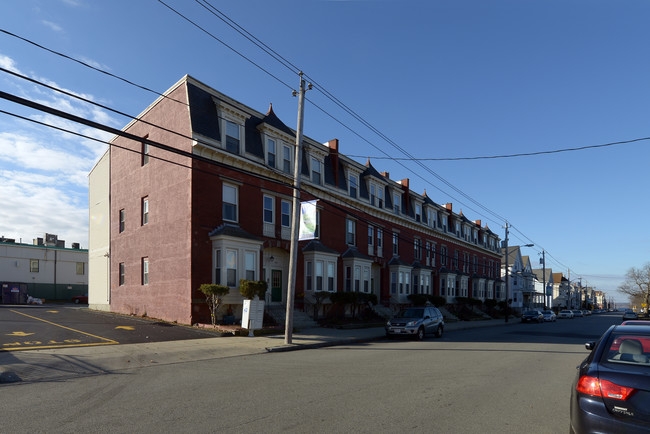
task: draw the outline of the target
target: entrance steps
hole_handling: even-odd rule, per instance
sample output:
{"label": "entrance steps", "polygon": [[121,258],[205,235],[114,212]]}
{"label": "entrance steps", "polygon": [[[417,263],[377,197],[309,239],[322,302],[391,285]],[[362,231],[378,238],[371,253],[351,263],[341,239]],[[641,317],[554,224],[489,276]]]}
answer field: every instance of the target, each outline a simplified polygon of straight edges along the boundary
{"label": "entrance steps", "polygon": [[[294,309],[293,314],[293,327],[299,329],[314,328],[319,327],[319,324],[308,315],[305,312]],[[282,305],[272,305],[268,307],[268,313],[279,325],[284,326],[286,321],[286,306]]]}

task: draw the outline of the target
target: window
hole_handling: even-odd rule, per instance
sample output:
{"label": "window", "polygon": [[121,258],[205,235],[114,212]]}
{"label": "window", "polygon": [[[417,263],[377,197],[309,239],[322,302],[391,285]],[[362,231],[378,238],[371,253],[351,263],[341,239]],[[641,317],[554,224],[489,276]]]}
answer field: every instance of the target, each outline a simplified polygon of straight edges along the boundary
{"label": "window", "polygon": [[419,238],[415,238],[417,239],[414,239],[414,256],[415,260],[421,260],[421,241]]}
{"label": "window", "polygon": [[144,142],[142,143],[141,160],[141,165],[143,166],[149,163],[149,144]]}
{"label": "window", "polygon": [[370,203],[373,207],[375,205],[376,189],[375,185],[371,183],[370,188]]}
{"label": "window", "polygon": [[274,222],[274,200],[272,197],[264,195],[263,200],[263,219],[264,223],[273,224]]}
{"label": "window", "polygon": [[361,271],[361,267],[359,266],[355,266],[354,269],[354,291],[359,293],[360,289]]}
{"label": "window", "polygon": [[426,260],[425,263],[427,266],[431,266],[431,244],[428,240],[425,245],[425,256]]}
{"label": "window", "polygon": [[233,186],[227,184],[223,184],[223,220],[233,221],[237,221],[237,188]]}
{"label": "window", "polygon": [[448,225],[447,216],[443,216],[442,219],[442,226],[444,231],[447,232],[448,228]]}
{"label": "window", "polygon": [[447,264],[447,250],[446,246],[441,246],[440,250],[441,260],[441,265],[446,266]]}
{"label": "window", "polygon": [[321,183],[321,162],[317,159],[312,157],[312,175],[311,179],[313,184],[320,185]]}
{"label": "window", "polygon": [[373,238],[374,234],[374,227],[370,225],[368,227],[368,243],[369,249],[372,249],[373,245],[374,247],[374,242]]}
{"label": "window", "polygon": [[244,256],[245,256],[245,279],[250,280],[256,280],[256,272],[255,253],[251,252],[246,252]]}
{"label": "window", "polygon": [[415,218],[417,222],[420,222],[421,220],[421,206],[420,204],[416,204],[415,207]]}
{"label": "window", "polygon": [[394,272],[391,272],[390,284],[391,290],[391,294],[396,294],[397,292],[397,272],[393,271]]}
{"label": "window", "polygon": [[313,288],[312,284],[313,276],[313,264],[311,261],[307,261],[309,262],[306,262],[306,269],[305,274],[306,282],[305,289],[310,292]]}
{"label": "window", "polygon": [[378,203],[378,207],[381,208],[383,208],[384,204],[384,196],[383,187],[379,186],[377,190]]}
{"label": "window", "polygon": [[30,272],[39,272],[39,260],[37,259],[30,259]]}
{"label": "window", "polygon": [[349,187],[350,197],[355,198],[357,198],[358,188],[358,176],[354,174],[350,174],[349,177]]}
{"label": "window", "polygon": [[268,138],[270,139],[267,139],[267,163],[269,167],[275,168],[276,166],[276,142],[272,139]]}
{"label": "window", "polygon": [[315,264],[315,279],[316,277],[315,286],[316,291],[323,291],[323,264],[324,266],[323,261],[316,261]]}
{"label": "window", "polygon": [[393,200],[394,212],[395,214],[399,214],[400,212],[400,205],[401,199],[400,201],[400,196],[398,193],[394,193],[393,196]]}
{"label": "window", "polygon": [[346,265],[345,270],[345,291],[347,292],[351,292],[352,288],[352,267]]}
{"label": "window", "polygon": [[331,292],[335,292],[335,263],[333,262],[328,262],[327,265],[327,290]]}
{"label": "window", "polygon": [[397,233],[393,233],[393,255],[396,256],[399,254],[398,244],[399,240],[399,234]]}
{"label": "window", "polygon": [[143,257],[141,260],[141,267],[142,271],[141,284],[144,285],[148,285],[149,281],[149,261],[148,257]]}
{"label": "window", "polygon": [[419,274],[415,273],[413,273],[412,276],[412,282],[413,294],[418,294],[419,288],[419,282],[420,278]]}
{"label": "window", "polygon": [[346,219],[346,243],[349,245],[356,245],[355,225],[355,221],[350,219]]}
{"label": "window", "polygon": [[76,265],[76,274],[79,275],[84,275],[85,273],[85,263],[83,262],[77,262]]}
{"label": "window", "polygon": [[215,250],[215,256],[214,254],[215,264],[215,278],[214,280],[215,284],[220,285],[222,281],[221,278],[221,267],[222,269],[221,260],[221,250]]}
{"label": "window", "polygon": [[225,266],[226,270],[226,286],[232,287],[236,287],[238,283],[237,276],[237,250],[226,250],[226,262]]}
{"label": "window", "polygon": [[428,223],[430,227],[436,227],[436,213],[432,210],[428,208],[427,209],[427,217]]}
{"label": "window", "polygon": [[363,292],[368,293],[370,292],[370,285],[369,287],[370,281],[370,267],[364,266],[363,269]]}
{"label": "window", "polygon": [[286,173],[291,173],[291,148],[288,146],[283,146],[283,163],[282,170]]}
{"label": "window", "polygon": [[149,211],[149,201],[148,197],[144,197],[143,199],[142,197],[142,205],[141,203],[142,211],[142,225],[144,225],[148,224],[149,218],[148,219]]}
{"label": "window", "polygon": [[377,256],[381,257],[382,255],[383,257],[383,233],[382,229],[377,229],[377,237],[376,235],[377,243]]}
{"label": "window", "polygon": [[453,266],[454,270],[456,270],[458,269],[459,259],[459,253],[456,249],[454,252],[453,262]]}
{"label": "window", "polygon": [[121,209],[119,212],[119,233],[120,233],[124,232],[125,228],[125,209]]}
{"label": "window", "polygon": [[281,205],[281,225],[284,227],[290,227],[291,225],[291,214],[290,212],[291,208],[291,204],[287,201],[282,200]]}
{"label": "window", "polygon": [[240,126],[230,121],[226,120],[226,150],[235,154],[239,154],[240,139]]}
{"label": "window", "polygon": [[125,282],[125,263],[119,263],[119,286],[123,286]]}

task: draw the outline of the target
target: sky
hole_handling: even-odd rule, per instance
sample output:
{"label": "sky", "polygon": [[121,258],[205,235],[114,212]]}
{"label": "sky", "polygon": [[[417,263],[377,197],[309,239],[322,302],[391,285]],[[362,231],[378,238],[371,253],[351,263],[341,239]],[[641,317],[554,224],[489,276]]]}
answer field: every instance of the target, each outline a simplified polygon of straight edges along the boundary
{"label": "sky", "polygon": [[[112,0],[5,0],[0,3],[0,67],[42,82],[135,117],[158,97],[152,91],[163,92],[187,74],[264,114],[272,102],[275,113],[289,126],[296,127],[297,99],[291,95],[300,82],[295,70],[302,70],[317,87],[307,92],[304,134],[322,143],[338,137],[341,152],[389,173],[394,180],[409,178],[411,189],[441,204],[449,203],[471,220],[480,220],[504,239],[506,219],[510,227],[509,245],[535,244],[521,249],[538,269],[542,250],[546,253],[546,266],[600,290],[621,303],[628,299],[616,291],[628,269],[650,262],[650,233],[644,221],[649,214],[648,185],[649,140],[650,132],[650,25],[650,3],[645,0],[606,1],[594,0],[455,0],[266,1]],[[88,248],[88,173],[108,146],[104,143],[72,135],[0,112],[0,235],[30,243],[47,232]],[[0,90],[117,128],[125,126],[131,119],[56,92],[0,70]],[[110,135],[0,99],[0,110],[71,130],[106,142]],[[219,19],[211,5],[287,60],[291,66],[282,65]],[[18,36],[124,79],[120,80],[21,40]],[[532,156],[461,160],[457,159],[543,152]],[[327,97],[322,88],[357,114],[356,119]],[[543,153],[585,147],[575,151]]]}

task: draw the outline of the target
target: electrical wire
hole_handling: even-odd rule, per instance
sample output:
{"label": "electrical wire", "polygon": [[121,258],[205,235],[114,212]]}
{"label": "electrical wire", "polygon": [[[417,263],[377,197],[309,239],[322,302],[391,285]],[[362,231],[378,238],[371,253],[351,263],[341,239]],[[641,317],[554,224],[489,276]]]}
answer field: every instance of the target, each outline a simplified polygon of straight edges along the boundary
{"label": "electrical wire", "polygon": [[[251,176],[251,172],[236,169],[228,165],[211,160],[164,144],[141,138],[125,132],[120,132],[119,136],[140,142],[146,143],[163,150],[221,167],[226,167],[230,169]],[[88,126],[109,132],[114,132],[113,128],[102,124],[32,102],[24,104],[31,108]],[[105,144],[137,154],[142,155],[140,151],[70,130],[6,111],[0,109],[1,113],[63,132]],[[429,249],[434,255],[439,254],[442,261],[441,265],[445,266],[448,259],[455,263],[480,266],[480,262],[476,263],[450,256],[442,239],[439,243],[432,243],[433,248]],[[333,213],[332,208],[340,211],[337,217],[352,217],[361,221],[367,220],[366,216],[355,213],[315,194],[304,191],[332,207],[326,211]],[[199,172],[219,177],[219,174],[149,154],[149,158],[155,159]],[[0,98],[9,100],[18,104],[27,103],[27,100],[0,91]],[[393,232],[400,241],[414,244],[416,239],[422,241],[422,238],[409,237],[401,233]],[[288,188],[294,188],[292,184],[285,184],[259,174],[252,174],[258,178],[273,182]],[[241,181],[242,185],[246,185],[258,188],[260,184],[254,184]],[[345,204],[359,212],[363,212],[361,209],[350,204]],[[483,268],[488,268],[484,259]],[[420,243],[420,249],[427,251]],[[440,243],[440,251],[435,249]],[[492,255],[499,254],[492,251]],[[454,249],[455,254],[459,251]]]}

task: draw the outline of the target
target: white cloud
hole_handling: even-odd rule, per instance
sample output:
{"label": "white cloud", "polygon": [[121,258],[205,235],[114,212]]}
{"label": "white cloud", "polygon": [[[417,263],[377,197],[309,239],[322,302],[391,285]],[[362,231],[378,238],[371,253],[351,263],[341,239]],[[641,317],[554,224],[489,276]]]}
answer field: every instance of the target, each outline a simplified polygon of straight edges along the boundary
{"label": "white cloud", "polygon": [[0,209],[0,235],[16,238],[23,238],[23,243],[32,241],[23,237],[29,236],[34,237],[42,236],[45,232],[58,234],[60,238],[66,240],[68,247],[70,242],[79,242],[87,247],[88,230],[87,232],[88,211],[86,193],[78,194],[66,187],[65,183],[53,176],[43,175],[35,175],[28,172],[14,171],[0,171],[0,195],[3,199],[3,205]]}
{"label": "white cloud", "polygon": [[0,67],[12,71],[12,72],[21,73],[17,67],[15,61],[11,58],[7,56],[0,54]]}
{"label": "white cloud", "polygon": [[57,24],[53,22],[46,20],[42,20],[41,23],[48,27],[52,30],[56,32],[63,32],[63,28]]}
{"label": "white cloud", "polygon": [[4,133],[0,133],[0,159],[27,169],[31,169],[71,173],[78,169],[86,168],[90,169],[94,156],[91,158],[86,158],[72,153],[57,149],[52,146],[43,145],[32,137],[15,133],[8,132]]}

